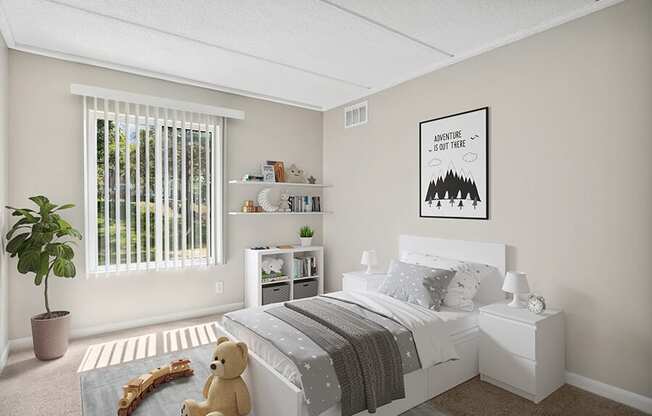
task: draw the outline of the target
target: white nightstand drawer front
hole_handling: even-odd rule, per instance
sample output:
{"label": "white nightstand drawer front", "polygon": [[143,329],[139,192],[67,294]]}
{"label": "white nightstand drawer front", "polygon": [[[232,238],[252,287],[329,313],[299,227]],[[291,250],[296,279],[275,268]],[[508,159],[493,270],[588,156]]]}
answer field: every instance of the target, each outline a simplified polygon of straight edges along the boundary
{"label": "white nightstand drawer front", "polygon": [[479,319],[480,327],[485,336],[484,338],[489,338],[497,346],[504,350],[533,361],[536,360],[536,348],[535,327],[520,322],[507,319],[486,313],[481,313]]}
{"label": "white nightstand drawer front", "polygon": [[536,394],[536,362],[530,360],[513,354],[502,348],[491,339],[487,337],[482,337],[480,345],[480,373],[507,384],[511,386],[515,386],[524,391],[531,394]]}

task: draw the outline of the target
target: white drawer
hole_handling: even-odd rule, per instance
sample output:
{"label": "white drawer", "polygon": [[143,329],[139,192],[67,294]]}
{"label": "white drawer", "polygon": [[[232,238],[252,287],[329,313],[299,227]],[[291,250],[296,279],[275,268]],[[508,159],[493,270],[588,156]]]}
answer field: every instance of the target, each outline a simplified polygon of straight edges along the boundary
{"label": "white drawer", "polygon": [[507,319],[486,313],[481,313],[479,317],[479,322],[480,328],[485,337],[491,339],[494,344],[504,350],[533,361],[537,359],[536,354],[536,348],[535,327],[519,322]]}
{"label": "white drawer", "polygon": [[515,386],[524,391],[531,394],[536,394],[536,362],[515,355],[497,345],[491,338],[484,335],[481,336],[479,356],[480,362],[480,373],[507,384],[511,386]]}

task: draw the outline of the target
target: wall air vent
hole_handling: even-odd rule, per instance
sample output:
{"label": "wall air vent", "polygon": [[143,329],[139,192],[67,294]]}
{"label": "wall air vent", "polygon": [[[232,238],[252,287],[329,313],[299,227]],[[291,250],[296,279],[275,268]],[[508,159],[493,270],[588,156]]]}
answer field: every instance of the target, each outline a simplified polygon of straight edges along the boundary
{"label": "wall air vent", "polygon": [[364,101],[344,108],[344,127],[347,128],[355,127],[361,125],[366,124],[368,120],[368,102]]}

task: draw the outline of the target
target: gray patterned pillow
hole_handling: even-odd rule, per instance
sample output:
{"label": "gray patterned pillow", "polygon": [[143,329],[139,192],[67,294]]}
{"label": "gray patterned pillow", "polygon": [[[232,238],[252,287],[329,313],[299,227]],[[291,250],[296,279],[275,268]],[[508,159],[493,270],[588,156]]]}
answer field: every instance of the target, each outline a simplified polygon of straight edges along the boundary
{"label": "gray patterned pillow", "polygon": [[423,281],[423,285],[428,291],[430,295],[432,303],[431,309],[439,311],[447,293],[447,289],[456,272],[455,271],[440,269],[430,269],[433,270],[433,275],[426,277]]}
{"label": "gray patterned pillow", "polygon": [[447,287],[455,273],[449,270],[435,269],[428,267],[401,262],[393,260],[390,265],[388,275],[379,288],[379,292],[403,301],[438,310],[445,295]]}

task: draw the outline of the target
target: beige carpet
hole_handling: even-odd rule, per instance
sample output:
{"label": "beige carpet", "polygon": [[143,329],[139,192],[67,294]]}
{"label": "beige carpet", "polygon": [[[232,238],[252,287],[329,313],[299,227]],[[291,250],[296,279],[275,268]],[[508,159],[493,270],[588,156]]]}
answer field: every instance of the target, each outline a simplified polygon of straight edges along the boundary
{"label": "beige carpet", "polygon": [[[202,318],[188,320],[118,332],[96,337],[73,341],[67,354],[63,358],[43,363],[35,359],[31,350],[12,353],[0,378],[0,415],[23,416],[81,416],[78,368],[89,346],[113,340],[164,331],[218,320],[220,316],[209,316]],[[566,416],[594,415],[599,416],[642,416],[643,413],[576,388],[566,385],[538,405],[474,378],[463,384],[406,413],[405,416],[420,416],[424,415],[439,416]]]}

